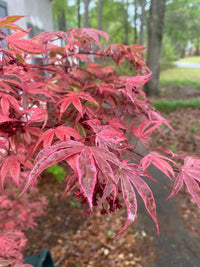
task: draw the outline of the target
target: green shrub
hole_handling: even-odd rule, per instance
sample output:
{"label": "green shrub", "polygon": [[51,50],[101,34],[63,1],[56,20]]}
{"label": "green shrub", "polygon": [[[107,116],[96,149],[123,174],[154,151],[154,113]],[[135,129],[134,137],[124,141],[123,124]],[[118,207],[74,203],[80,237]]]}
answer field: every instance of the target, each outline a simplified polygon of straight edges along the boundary
{"label": "green shrub", "polygon": [[179,58],[175,55],[175,51],[172,44],[171,43],[170,39],[169,39],[166,35],[163,40],[162,54],[161,63],[161,68],[162,70],[170,68],[173,66],[173,62]]}

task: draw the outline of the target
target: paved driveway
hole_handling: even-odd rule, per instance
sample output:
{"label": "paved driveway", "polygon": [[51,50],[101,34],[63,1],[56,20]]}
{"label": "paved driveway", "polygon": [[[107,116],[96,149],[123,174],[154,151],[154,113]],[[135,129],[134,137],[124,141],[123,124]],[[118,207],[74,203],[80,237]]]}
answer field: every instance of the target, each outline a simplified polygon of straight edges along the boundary
{"label": "paved driveway", "polygon": [[200,63],[196,63],[184,62],[176,62],[174,63],[177,67],[182,68],[200,68]]}

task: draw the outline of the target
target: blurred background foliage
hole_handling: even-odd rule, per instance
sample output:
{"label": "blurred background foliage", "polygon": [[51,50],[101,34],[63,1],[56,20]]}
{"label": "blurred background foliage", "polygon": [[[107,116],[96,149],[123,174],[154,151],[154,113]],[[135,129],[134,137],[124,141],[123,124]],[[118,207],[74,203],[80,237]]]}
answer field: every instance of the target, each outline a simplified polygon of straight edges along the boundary
{"label": "blurred background foliage", "polygon": [[46,172],[50,174],[60,183],[62,183],[66,177],[67,176],[67,172],[66,168],[63,168],[65,167],[58,165],[60,164],[53,164],[53,165],[47,168],[46,171]]}
{"label": "blurred background foliage", "polygon": [[[148,22],[151,0],[53,0],[52,6],[54,25],[57,30],[66,30],[69,28],[78,28],[89,27],[99,29],[105,31],[111,35],[110,41],[113,43],[121,43],[129,45],[136,44],[147,46]],[[161,69],[165,69],[171,66],[171,63],[175,60],[186,55],[200,55],[200,22],[199,18],[200,10],[200,0],[166,0],[166,5],[164,29],[164,34],[162,52]]]}

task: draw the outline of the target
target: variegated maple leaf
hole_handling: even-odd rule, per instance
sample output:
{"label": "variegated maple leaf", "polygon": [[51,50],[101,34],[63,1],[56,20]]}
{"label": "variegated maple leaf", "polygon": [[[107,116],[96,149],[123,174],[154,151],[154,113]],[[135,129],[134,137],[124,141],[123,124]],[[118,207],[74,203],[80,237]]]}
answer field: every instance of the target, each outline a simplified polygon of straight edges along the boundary
{"label": "variegated maple leaf", "polygon": [[172,192],[168,198],[169,200],[169,198],[174,196],[179,192],[185,182],[186,187],[200,209],[200,175],[199,177],[200,169],[200,159],[198,158],[187,156],[186,157],[184,160],[184,164],[182,168],[180,170],[175,180]]}
{"label": "variegated maple leaf", "polygon": [[165,174],[168,178],[172,180],[171,176],[172,177],[174,178],[174,171],[169,162],[170,162],[175,165],[177,164],[172,160],[171,159],[160,154],[156,152],[153,151],[143,157],[140,163],[143,168],[146,169],[147,169],[150,164],[152,164]]}
{"label": "variegated maple leaf", "polygon": [[19,189],[21,189],[20,181],[21,171],[21,167],[23,166],[29,169],[32,169],[33,167],[32,163],[28,160],[24,154],[20,154],[19,152],[19,154],[8,156],[3,159],[0,165],[1,186],[3,188],[4,188],[5,180],[10,176]]}
{"label": "variegated maple leaf", "polygon": [[162,123],[161,121],[151,121],[147,120],[143,122],[136,128],[134,126],[132,127],[133,133],[145,146],[151,139],[150,135],[151,137],[152,132],[159,128]]}
{"label": "variegated maple leaf", "polygon": [[[112,174],[110,177],[106,172],[109,167],[107,168],[108,164],[107,161],[117,166],[121,164],[116,155],[104,149],[98,147],[92,146],[86,146],[80,142],[71,140],[64,142],[60,142],[41,150],[35,160],[35,164],[28,178],[27,183],[21,194],[25,192],[30,185],[34,183],[39,175],[48,167],[63,160],[71,159],[74,161],[69,164],[74,166],[79,178],[79,184],[82,190],[87,198],[90,205],[92,211],[92,206],[91,202],[94,189],[94,186],[96,182],[96,166],[99,166],[105,177],[109,178],[115,187],[117,186]],[[78,157],[70,158],[74,155],[78,155]],[[84,156],[87,154],[87,157]]]}
{"label": "variegated maple leaf", "polygon": [[[36,158],[35,164],[28,178],[27,184],[20,195],[26,191],[30,185],[34,183],[43,170],[55,163],[65,160],[71,166],[74,171],[74,174],[72,173],[66,178],[67,184],[65,192],[69,192],[76,187],[75,186],[79,185],[81,191],[88,201],[91,213],[94,205],[95,189],[97,186],[103,188],[100,203],[101,204],[112,195],[114,204],[118,193],[118,188],[121,188],[124,200],[125,200],[127,208],[127,220],[123,228],[118,234],[122,233],[125,230],[134,222],[137,211],[137,202],[135,194],[136,189],[143,200],[147,210],[153,219],[159,233],[156,212],[155,200],[149,187],[141,176],[149,176],[149,174],[136,164],[127,164],[126,162],[122,162],[111,152],[106,149],[94,146],[86,146],[79,142],[71,140],[64,142],[60,142],[41,150]],[[105,183],[104,187],[101,183]]]}
{"label": "variegated maple leaf", "polygon": [[19,25],[13,24],[16,22],[20,19],[24,17],[25,16],[14,15],[16,16],[8,16],[4,18],[0,18],[0,28],[9,28],[14,31],[18,31],[17,30],[21,31],[26,32],[25,30],[18,26]]}
{"label": "variegated maple leaf", "polygon": [[87,120],[86,122],[92,129],[96,134],[95,142],[98,146],[103,147],[109,147],[113,149],[123,149],[128,147],[131,146],[127,144],[127,139],[125,135],[121,129],[120,128],[124,129],[124,125],[118,122],[120,121],[116,120],[111,120],[109,124],[110,125],[102,125],[100,121],[96,119],[92,120]]}
{"label": "variegated maple leaf", "polygon": [[132,163],[128,164],[124,163],[124,166],[118,170],[119,179],[121,182],[121,190],[122,188],[123,197],[126,203],[127,209],[127,220],[124,226],[117,235],[121,233],[127,229],[135,220],[135,219],[137,212],[137,202],[136,198],[135,191],[136,190],[142,199],[146,208],[148,212],[152,218],[156,226],[158,234],[159,234],[158,220],[157,219],[155,199],[151,190],[147,184],[143,179],[141,176],[145,176],[150,177],[148,173],[141,168],[136,164]]}
{"label": "variegated maple leaf", "polygon": [[44,128],[47,122],[48,118],[47,110],[43,108],[39,108],[37,107],[35,108],[31,108],[23,111],[22,113],[27,115],[28,121],[27,120],[27,125],[28,125],[35,122],[44,122],[42,128]]}
{"label": "variegated maple leaf", "polygon": [[52,129],[54,128],[49,129],[43,133],[42,134],[38,140],[35,146],[35,149],[33,150],[37,150],[36,149],[41,142],[43,142],[43,148],[50,146],[52,144],[54,136],[56,136],[59,140],[63,141],[67,141],[71,139],[69,138],[72,137],[76,140],[81,140],[82,138],[78,132],[74,129],[70,127],[66,126],[59,126],[55,129]]}
{"label": "variegated maple leaf", "polygon": [[92,96],[85,92],[68,92],[66,97],[65,97],[57,103],[60,104],[61,102],[60,111],[60,118],[61,118],[63,114],[70,104],[72,103],[73,105],[78,111],[81,115],[82,117],[83,115],[83,104],[82,104],[80,99],[88,101],[90,101],[95,104],[98,105],[98,104],[94,98]]}
{"label": "variegated maple leaf", "polygon": [[30,30],[26,32],[24,31],[18,31],[7,36],[6,39],[8,43],[8,47],[12,50],[13,50],[19,53],[21,52],[25,52],[31,54],[40,54],[45,52],[44,48],[39,46],[36,43],[31,40],[24,39],[20,39],[27,35]]}

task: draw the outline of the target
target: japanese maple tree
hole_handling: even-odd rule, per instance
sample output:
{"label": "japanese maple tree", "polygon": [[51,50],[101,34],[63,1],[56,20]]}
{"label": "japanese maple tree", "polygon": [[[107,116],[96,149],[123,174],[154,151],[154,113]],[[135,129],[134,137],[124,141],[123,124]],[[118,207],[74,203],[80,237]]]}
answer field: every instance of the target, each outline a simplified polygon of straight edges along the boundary
{"label": "japanese maple tree", "polygon": [[[164,135],[162,125],[171,128],[167,120],[157,113],[141,88],[151,77],[151,71],[146,65],[141,53],[145,48],[138,45],[127,46],[120,44],[108,44],[109,35],[101,31],[92,29],[70,29],[66,32],[57,31],[49,32],[43,32],[32,39],[22,39],[30,32],[22,29],[15,24],[22,16],[10,16],[0,20],[0,29],[8,28],[12,31],[7,37],[1,29],[0,36],[1,40],[0,91],[0,167],[1,197],[0,216],[7,222],[2,226],[0,238],[0,259],[11,266],[20,266],[21,255],[16,256],[16,249],[22,249],[24,237],[22,232],[15,232],[15,224],[23,226],[25,218],[29,218],[27,226],[33,226],[35,217],[41,215],[34,203],[29,202],[27,195],[43,171],[54,163],[64,162],[69,170],[63,186],[63,194],[71,192],[84,204],[88,204],[88,214],[92,214],[94,208],[99,210],[103,214],[114,211],[122,207],[123,199],[127,209],[127,217],[124,226],[118,234],[123,232],[134,222],[137,212],[137,201],[135,191],[139,194],[159,233],[154,196],[144,177],[155,180],[148,172],[147,168],[151,164],[163,172],[174,184],[170,197],[178,193],[184,182],[198,206],[200,206],[199,176],[200,172],[200,159],[183,154],[178,155],[169,150],[150,148],[149,143],[153,131],[159,131]],[[16,220],[4,217],[2,212],[7,208],[11,209],[12,205],[23,211],[23,215]],[[118,70],[124,62],[128,68],[133,69],[133,76],[120,76]],[[147,154],[138,153],[136,149],[138,142],[142,142],[147,148]],[[20,192],[19,196],[23,198],[11,202],[9,195],[14,196],[15,186]],[[129,144],[130,132],[135,138],[135,144]],[[99,37],[104,38],[106,43],[105,48],[102,48]],[[45,200],[39,200],[41,207]],[[32,217],[27,213],[31,211]]]}

